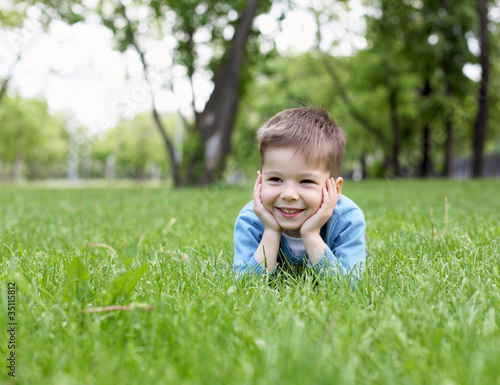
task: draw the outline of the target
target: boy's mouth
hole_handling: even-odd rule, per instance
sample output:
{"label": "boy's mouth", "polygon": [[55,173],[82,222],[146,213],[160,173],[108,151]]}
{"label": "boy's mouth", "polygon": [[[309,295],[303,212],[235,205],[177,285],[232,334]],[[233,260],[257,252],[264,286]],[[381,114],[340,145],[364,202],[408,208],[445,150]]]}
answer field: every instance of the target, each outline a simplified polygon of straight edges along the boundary
{"label": "boy's mouth", "polygon": [[305,210],[306,209],[301,209],[283,208],[277,207],[277,208],[283,215],[288,217],[293,216]]}

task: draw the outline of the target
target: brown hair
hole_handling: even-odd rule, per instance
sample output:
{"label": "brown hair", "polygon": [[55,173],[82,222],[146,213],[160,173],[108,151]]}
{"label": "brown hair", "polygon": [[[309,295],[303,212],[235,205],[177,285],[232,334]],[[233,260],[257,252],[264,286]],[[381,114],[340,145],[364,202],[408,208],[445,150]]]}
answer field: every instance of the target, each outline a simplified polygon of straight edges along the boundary
{"label": "brown hair", "polygon": [[266,148],[291,148],[304,157],[306,162],[312,162],[324,165],[333,177],[339,177],[341,164],[345,152],[346,138],[345,133],[334,121],[325,108],[302,107],[284,110],[267,121],[258,131],[258,139],[262,169]]}

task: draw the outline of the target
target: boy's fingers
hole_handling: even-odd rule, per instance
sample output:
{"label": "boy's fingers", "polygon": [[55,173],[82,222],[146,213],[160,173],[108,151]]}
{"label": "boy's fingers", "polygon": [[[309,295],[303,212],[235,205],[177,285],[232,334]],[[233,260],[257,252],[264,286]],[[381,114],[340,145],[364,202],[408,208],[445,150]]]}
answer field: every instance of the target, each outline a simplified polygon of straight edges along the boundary
{"label": "boy's fingers", "polygon": [[253,196],[254,200],[255,203],[259,203],[259,199],[258,199],[260,196],[259,190],[259,185],[258,180],[255,185],[254,190]]}
{"label": "boy's fingers", "polygon": [[329,193],[327,187],[324,187],[323,190],[323,204],[319,207],[327,207],[329,203]]}
{"label": "boy's fingers", "polygon": [[257,206],[261,207],[263,206],[261,198],[262,183],[259,183],[256,188],[254,192],[254,203],[258,205]]}
{"label": "boy's fingers", "polygon": [[260,198],[260,194],[261,186],[260,184],[257,184],[255,190],[255,194],[254,194],[256,198]]}
{"label": "boy's fingers", "polygon": [[328,199],[327,203],[330,209],[336,204],[336,193],[335,186],[333,180],[333,178],[329,178],[327,181],[328,189],[327,188],[328,194]]}
{"label": "boy's fingers", "polygon": [[261,175],[259,175],[256,180],[255,182],[254,189],[255,190],[258,186],[260,182],[259,180],[260,176]]}
{"label": "boy's fingers", "polygon": [[327,179],[325,189],[326,190],[326,194],[329,200],[333,199],[332,198],[332,189],[331,180],[329,179]]}

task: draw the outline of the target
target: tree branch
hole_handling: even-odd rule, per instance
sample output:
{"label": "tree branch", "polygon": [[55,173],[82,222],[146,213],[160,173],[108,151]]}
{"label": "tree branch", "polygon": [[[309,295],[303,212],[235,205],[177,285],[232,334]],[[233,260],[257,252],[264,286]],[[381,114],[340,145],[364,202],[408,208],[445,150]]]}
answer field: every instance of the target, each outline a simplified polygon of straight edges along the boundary
{"label": "tree branch", "polygon": [[174,182],[177,187],[180,183],[179,167],[176,161],[174,147],[161,121],[156,105],[156,101],[153,88],[149,74],[148,67],[145,57],[145,53],[141,49],[137,41],[134,28],[132,28],[132,23],[126,14],[126,9],[123,3],[119,2],[118,11],[124,17],[127,22],[127,29],[131,39],[131,43],[134,47],[139,56],[143,69],[144,77],[149,89],[152,103],[153,118],[168,150],[169,156],[171,162]]}
{"label": "tree branch", "polygon": [[331,63],[328,60],[324,59],[322,61],[324,66],[332,80],[342,99],[345,104],[348,108],[350,113],[361,125],[365,129],[369,132],[376,135],[383,142],[385,136],[382,130],[378,127],[374,125],[358,111],[354,107],[351,100],[344,89],[338,76],[336,72]]}
{"label": "tree branch", "polygon": [[0,102],[6,94],[8,87],[8,85],[13,75],[13,73],[15,66],[19,63],[21,59],[21,55],[18,53],[14,62],[10,67],[7,73],[7,75],[4,80],[3,78],[2,84],[0,88]]}

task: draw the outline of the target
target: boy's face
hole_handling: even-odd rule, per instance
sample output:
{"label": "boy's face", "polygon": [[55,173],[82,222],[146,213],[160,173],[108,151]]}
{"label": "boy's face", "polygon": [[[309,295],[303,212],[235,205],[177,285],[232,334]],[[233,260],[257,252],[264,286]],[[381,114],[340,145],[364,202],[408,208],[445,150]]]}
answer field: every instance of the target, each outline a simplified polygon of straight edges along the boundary
{"label": "boy's face", "polygon": [[323,202],[323,188],[331,173],[324,167],[307,164],[300,154],[289,148],[270,148],[265,151],[262,167],[262,182],[261,199],[267,210],[273,214],[285,234],[296,237],[300,237],[300,228],[304,222],[316,212]]}

